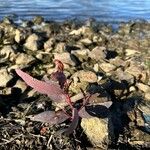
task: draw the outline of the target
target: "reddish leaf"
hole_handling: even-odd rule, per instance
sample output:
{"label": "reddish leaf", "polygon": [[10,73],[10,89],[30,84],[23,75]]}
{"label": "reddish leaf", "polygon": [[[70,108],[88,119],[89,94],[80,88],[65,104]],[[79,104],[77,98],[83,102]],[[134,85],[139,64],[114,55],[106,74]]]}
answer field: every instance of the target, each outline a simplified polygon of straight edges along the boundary
{"label": "reddish leaf", "polygon": [[67,80],[66,77],[63,72],[57,72],[59,71],[52,73],[51,75],[51,79],[55,81],[58,81],[61,88],[62,89],[63,89],[65,84]]}
{"label": "reddish leaf", "polygon": [[78,111],[75,107],[72,111],[72,122],[69,127],[70,128],[65,129],[63,133],[67,135],[71,134],[76,128],[78,124],[79,118]]}
{"label": "reddish leaf", "polygon": [[33,116],[29,116],[29,117],[32,121],[36,121],[48,123],[51,125],[53,125],[58,124],[63,122],[69,118],[69,116],[68,116],[62,111],[56,111],[58,112],[52,111],[47,111],[43,112],[39,114]]}
{"label": "reddish leaf", "polygon": [[26,82],[26,84],[30,86],[34,89],[40,93],[45,94],[47,94],[50,98],[56,102],[61,102],[65,101],[66,97],[64,92],[57,83],[56,83],[52,81],[47,82],[49,83],[42,81],[38,80],[34,78],[28,74],[24,72],[19,69],[16,69],[16,73]]}

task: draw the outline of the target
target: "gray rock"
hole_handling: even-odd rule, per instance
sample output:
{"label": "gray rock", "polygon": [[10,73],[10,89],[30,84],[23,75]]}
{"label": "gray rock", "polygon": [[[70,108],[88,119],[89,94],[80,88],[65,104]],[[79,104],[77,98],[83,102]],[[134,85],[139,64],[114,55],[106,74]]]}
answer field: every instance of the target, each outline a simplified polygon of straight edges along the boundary
{"label": "gray rock", "polygon": [[107,63],[103,62],[105,63],[102,63],[99,65],[102,70],[107,73],[108,73],[116,69],[116,66],[112,65],[114,64]]}
{"label": "gray rock", "polygon": [[92,83],[97,82],[97,76],[94,72],[90,71],[89,71],[82,70],[78,71],[72,76],[75,77],[79,78],[80,82],[87,82]]}
{"label": "gray rock", "polygon": [[106,48],[104,47],[96,46],[98,47],[96,47],[91,51],[89,51],[88,55],[90,58],[98,61],[102,59],[105,59],[107,54]]}
{"label": "gray rock", "polygon": [[75,61],[74,61],[72,56],[71,58],[71,54],[67,52],[62,52],[64,53],[54,53],[54,59],[57,59],[61,61],[62,63],[67,64],[73,66],[75,66]]}

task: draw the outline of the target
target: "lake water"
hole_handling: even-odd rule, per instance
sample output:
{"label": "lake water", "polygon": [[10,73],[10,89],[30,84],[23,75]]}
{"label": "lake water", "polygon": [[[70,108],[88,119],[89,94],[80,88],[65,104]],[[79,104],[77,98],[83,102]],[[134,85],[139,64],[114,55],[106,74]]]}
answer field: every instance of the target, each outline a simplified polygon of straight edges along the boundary
{"label": "lake water", "polygon": [[59,21],[61,21],[67,19],[79,18],[80,19],[95,18],[98,20],[106,22],[115,22],[126,21],[136,19],[144,19],[150,21],[150,0],[0,0],[0,18],[2,18],[5,16],[12,16],[17,18],[18,19],[30,19],[37,15],[39,15],[43,16],[47,19],[53,19]]}

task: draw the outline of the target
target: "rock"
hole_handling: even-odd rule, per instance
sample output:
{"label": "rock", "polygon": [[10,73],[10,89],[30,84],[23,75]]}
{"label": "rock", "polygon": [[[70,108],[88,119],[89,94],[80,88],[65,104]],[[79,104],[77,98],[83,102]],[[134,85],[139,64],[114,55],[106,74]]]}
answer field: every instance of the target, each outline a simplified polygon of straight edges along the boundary
{"label": "rock", "polygon": [[145,93],[145,99],[150,101],[150,92],[146,92],[148,93]]}
{"label": "rock", "polygon": [[44,48],[47,52],[47,50],[50,51],[51,51],[54,45],[55,39],[53,38],[49,38],[44,44]]}
{"label": "rock", "polygon": [[105,59],[107,54],[106,48],[104,47],[97,46],[91,51],[89,51],[88,55],[90,58],[95,60],[98,61],[102,59]]}
{"label": "rock", "polygon": [[37,16],[33,18],[33,23],[39,25],[44,21],[44,18],[41,16]]}
{"label": "rock", "polygon": [[18,54],[18,56],[16,58],[15,64],[16,63],[18,65],[28,65],[34,62],[35,62],[35,58],[33,56],[22,53]]}
{"label": "rock", "polygon": [[69,34],[70,35],[84,35],[84,37],[91,38],[93,36],[93,32],[90,27],[82,26],[82,27],[76,30],[71,31]]}
{"label": "rock", "polygon": [[12,61],[14,60],[16,56],[15,51],[12,47],[13,46],[8,45],[6,46],[4,46],[0,51],[0,55],[3,56],[2,59],[7,59],[8,61],[8,59]]}
{"label": "rock", "polygon": [[129,84],[133,84],[134,82],[134,76],[126,72],[125,72],[120,68],[118,68],[115,72],[116,75],[120,81],[124,80],[128,82]]}
{"label": "rock", "polygon": [[137,86],[139,90],[143,91],[145,93],[150,92],[150,86],[146,85],[142,83],[137,83],[136,86]]}
{"label": "rock", "polygon": [[27,35],[25,30],[20,28],[21,29],[16,29],[15,34],[15,40],[18,44],[19,43],[24,40],[26,39]]}
{"label": "rock", "polygon": [[24,82],[20,80],[18,80],[15,85],[14,87],[19,88],[21,89],[22,93],[27,89],[27,84]]}
{"label": "rock", "polygon": [[34,51],[38,50],[40,48],[39,41],[39,37],[34,33],[30,35],[27,39],[25,44],[24,45],[26,48],[31,50]]}
{"label": "rock", "polygon": [[108,136],[109,132],[108,127],[108,120],[106,119],[101,119],[94,117],[90,118],[87,118],[89,119],[83,118],[82,118],[81,122],[81,126],[83,129],[83,130],[91,142],[95,147],[98,147],[102,149],[107,149],[108,143]]}
{"label": "rock", "polygon": [[140,52],[136,50],[132,49],[126,49],[125,52],[126,56],[131,56],[136,54],[140,54]]}
{"label": "rock", "polygon": [[61,53],[64,52],[64,51],[66,44],[67,43],[61,42],[57,44],[55,50],[55,52]]}
{"label": "rock", "polygon": [[75,66],[75,61],[74,61],[72,56],[71,58],[71,54],[67,52],[62,52],[64,53],[54,53],[54,59],[57,59],[61,61],[62,63],[67,64],[73,66]]}
{"label": "rock", "polygon": [[82,39],[81,38],[80,42],[87,46],[88,46],[93,43],[92,42],[90,39],[86,38]]}
{"label": "rock", "polygon": [[137,78],[135,79],[139,79],[143,82],[145,82],[145,81],[147,78],[147,72],[141,67],[143,66],[137,65],[133,63],[134,64],[132,64],[127,68],[126,68],[125,72],[126,72],[134,76],[135,77]]}
{"label": "rock", "polygon": [[133,147],[135,148],[146,149],[146,146],[148,148],[149,147],[150,139],[150,135],[148,133],[144,132],[141,130],[133,128],[131,131],[130,135],[131,137],[132,138],[128,139],[129,144]]}
{"label": "rock", "polygon": [[106,63],[102,63],[99,65],[102,70],[107,73],[108,73],[116,69],[116,66],[112,65],[114,64]]}
{"label": "rock", "polygon": [[1,69],[0,72],[0,87],[6,87],[7,83],[14,77],[8,73],[7,69]]}
{"label": "rock", "polygon": [[114,58],[109,60],[111,64],[112,64],[118,67],[123,66],[125,66],[125,61],[118,56]]}
{"label": "rock", "polygon": [[80,79],[80,82],[85,82],[92,83],[97,82],[97,76],[94,72],[90,71],[80,70],[81,71],[77,71],[73,76],[74,77],[76,77]]}

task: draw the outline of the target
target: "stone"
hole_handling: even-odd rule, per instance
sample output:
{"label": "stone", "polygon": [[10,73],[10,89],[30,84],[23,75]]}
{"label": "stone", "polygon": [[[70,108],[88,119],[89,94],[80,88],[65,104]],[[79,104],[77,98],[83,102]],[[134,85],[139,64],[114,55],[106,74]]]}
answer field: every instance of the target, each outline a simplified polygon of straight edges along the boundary
{"label": "stone", "polygon": [[125,72],[126,72],[132,75],[137,79],[139,80],[139,78],[142,82],[146,82],[145,81],[147,78],[147,74],[146,70],[143,69],[142,66],[134,64],[132,64],[127,68],[126,68]]}
{"label": "stone", "polygon": [[54,38],[49,38],[44,44],[44,48],[47,52],[47,48],[50,52],[52,49],[55,41]]}
{"label": "stone", "polygon": [[150,92],[150,86],[146,85],[142,83],[137,83],[136,86],[137,86],[139,90],[143,91],[145,93]]}
{"label": "stone", "polygon": [[126,56],[132,56],[136,54],[140,54],[140,51],[139,51],[132,49],[126,49],[125,52]]}
{"label": "stone", "polygon": [[8,73],[7,69],[1,69],[0,72],[0,87],[6,87],[7,83],[14,77],[12,75]]}
{"label": "stone", "polygon": [[120,68],[118,68],[115,72],[116,75],[120,81],[123,80],[127,81],[129,84],[133,84],[134,82],[134,76],[128,73],[129,72],[125,72]]}
{"label": "stone", "polygon": [[57,59],[61,61],[62,63],[72,65],[70,66],[75,66],[75,61],[74,61],[72,56],[71,58],[71,54],[67,52],[62,52],[64,53],[54,53],[54,59]]}
{"label": "stone", "polygon": [[18,80],[15,85],[14,87],[21,89],[22,93],[27,89],[27,84],[24,82],[20,80]]}
{"label": "stone", "polygon": [[44,18],[41,16],[37,16],[33,18],[33,23],[39,25],[44,21]]}
{"label": "stone", "polygon": [[107,54],[106,48],[104,47],[97,46],[91,51],[89,51],[88,55],[90,58],[95,60],[98,61],[102,59],[105,59]]}
{"label": "stone", "polygon": [[82,70],[78,71],[72,76],[75,77],[79,78],[80,82],[85,82],[92,83],[97,82],[97,76],[94,72],[90,71],[89,71]]}
{"label": "stone", "polygon": [[100,119],[96,117],[91,117],[93,118],[82,118],[81,122],[81,126],[83,129],[83,130],[91,142],[95,147],[98,147],[102,149],[107,149],[108,143],[108,136],[109,132],[108,127],[108,120],[106,119]]}
{"label": "stone", "polygon": [[30,35],[27,39],[25,44],[23,45],[28,49],[29,49],[33,51],[35,51],[39,49],[39,37],[34,33]]}
{"label": "stone", "polygon": [[16,61],[14,62],[18,65],[27,65],[32,63],[35,62],[35,58],[33,56],[22,53],[18,54],[18,56],[16,57]]}
{"label": "stone", "polygon": [[12,47],[13,46],[7,45],[8,46],[4,46],[0,51],[0,55],[4,56],[1,58],[5,59],[14,60],[16,56],[15,51]]}
{"label": "stone", "polygon": [[112,65],[114,64],[107,63],[103,62],[105,63],[102,63],[99,65],[102,70],[107,73],[108,73],[114,70],[115,68],[116,70],[116,66]]}
{"label": "stone", "polygon": [[83,38],[85,39],[81,39],[80,42],[87,46],[88,46],[93,43],[92,42],[89,38]]}
{"label": "stone", "polygon": [[19,43],[24,40],[26,39],[27,35],[27,34],[25,30],[20,28],[21,29],[16,29],[15,34],[15,40],[18,44]]}
{"label": "stone", "polygon": [[146,92],[148,93],[145,93],[145,99],[150,101],[150,92]]}

